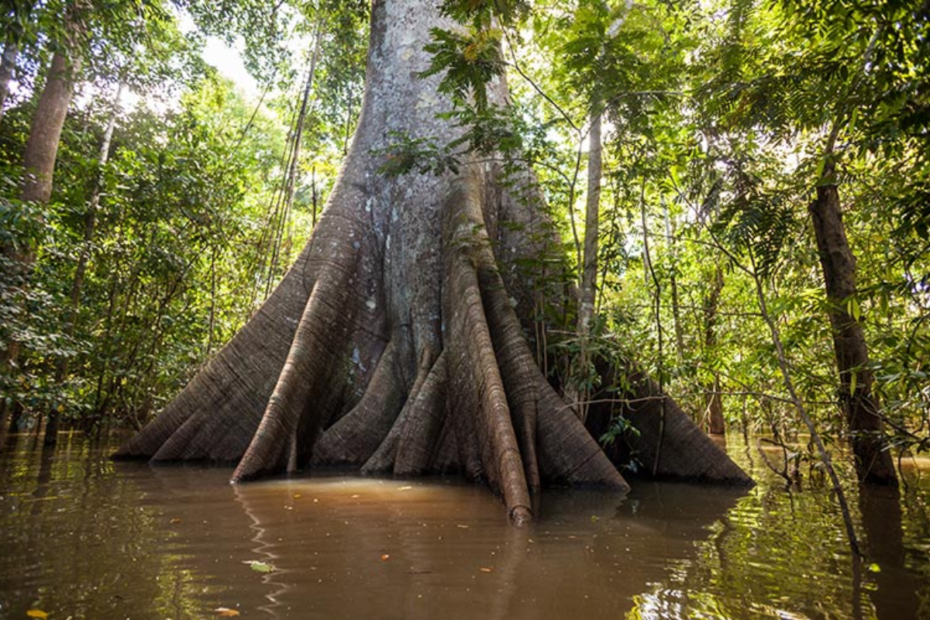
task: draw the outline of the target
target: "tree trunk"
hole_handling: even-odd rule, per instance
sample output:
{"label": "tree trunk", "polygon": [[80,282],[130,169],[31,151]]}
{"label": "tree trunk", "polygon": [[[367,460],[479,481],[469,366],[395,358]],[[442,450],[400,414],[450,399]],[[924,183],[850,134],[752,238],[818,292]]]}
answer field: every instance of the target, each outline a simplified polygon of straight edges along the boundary
{"label": "tree trunk", "polygon": [[673,321],[673,325],[676,343],[678,363],[683,365],[685,352],[683,324],[681,317],[681,307],[679,299],[679,292],[677,283],[678,265],[678,260],[675,235],[675,229],[667,201],[663,199],[662,203],[668,252],[671,265],[669,272],[669,285],[671,296],[671,306]]}
{"label": "tree trunk", "polygon": [[[260,311],[153,422],[120,449],[117,457],[150,457],[156,461],[187,459],[238,461],[233,482],[310,466],[349,465],[368,473],[408,475],[456,471],[489,484],[502,497],[512,520],[518,524],[532,518],[532,496],[542,482],[597,485],[625,492],[629,487],[581,422],[554,391],[536,365],[523,327],[531,325],[535,299],[563,290],[543,268],[554,246],[532,173],[508,174],[506,187],[498,165],[469,163],[460,174],[386,176],[381,172],[394,132],[449,141],[462,131],[436,114],[449,111],[449,101],[437,92],[437,79],[416,79],[430,59],[423,49],[432,27],[455,27],[427,0],[382,0],[373,3],[366,89],[358,128],[343,168],[308,245]],[[502,103],[507,92],[503,80],[497,80],[495,97]]]}
{"label": "tree trunk", "polygon": [[601,114],[592,115],[589,140],[586,211],[583,260],[581,274],[580,301],[578,316],[578,327],[579,335],[586,336],[589,330],[595,306],[599,228],[599,209],[601,189],[602,165],[601,124]]}
{"label": "tree trunk", "polygon": [[272,240],[272,254],[269,265],[265,297],[270,293],[270,287],[278,266],[281,262],[290,262],[290,233],[288,233],[288,241],[284,245],[286,259],[281,254],[283,237],[285,230],[290,230],[290,217],[297,181],[303,131],[308,109],[321,47],[321,31],[319,23],[314,32],[314,44],[307,76],[303,90],[297,117],[290,138],[292,146],[286,166],[284,185],[280,200],[276,205],[275,215],[271,220],[277,231]]}
{"label": "tree trunk", "polygon": [[[705,355],[710,356],[716,356],[718,308],[720,297],[724,283],[723,272],[718,264],[714,271],[714,281],[708,294],[704,300],[703,309],[705,344]],[[718,435],[725,435],[725,425],[719,373],[714,370],[712,383],[705,388],[709,391],[705,401],[709,420],[708,429],[711,434]]]}
{"label": "tree trunk", "polygon": [[[589,143],[587,178],[587,188],[584,245],[581,269],[581,280],[579,294],[578,319],[576,328],[580,343],[579,364],[582,373],[581,377],[587,384],[586,375],[589,364],[588,341],[590,330],[590,324],[595,312],[599,229],[599,213],[602,172],[601,110],[594,110],[588,135]],[[584,421],[587,414],[587,401],[590,396],[587,389],[582,388],[578,393],[578,415]]]}
{"label": "tree trunk", "polygon": [[[85,274],[96,227],[97,213],[99,206],[103,183],[103,174],[109,157],[110,147],[115,126],[117,111],[123,87],[120,82],[114,99],[98,156],[96,176],[85,216],[83,238],[70,292],[70,306],[65,326],[65,333],[69,338],[73,336],[80,309]],[[44,445],[54,445],[57,441],[60,411],[53,409],[49,411],[44,441]],[[63,356],[56,364],[55,384],[60,384],[67,379],[69,367],[69,358]]]}
{"label": "tree trunk", "polygon": [[826,289],[836,362],[840,378],[839,398],[846,416],[858,476],[861,481],[885,484],[897,484],[897,478],[890,453],[884,449],[883,424],[878,403],[872,392],[873,377],[863,330],[858,318],[856,294],[856,261],[848,243],[842,219],[834,166],[831,162],[825,168],[823,178],[828,181],[817,187],[817,196],[810,208]]}
{"label": "tree trunk", "polygon": [[52,190],[52,180],[59,142],[71,98],[75,74],[80,70],[81,60],[76,54],[71,57],[64,51],[58,51],[53,57],[47,78],[46,84],[40,97],[31,127],[24,154],[24,168],[26,172],[22,195],[23,200],[45,203],[50,199]]}
{"label": "tree trunk", "polygon": [[2,121],[6,100],[9,94],[9,86],[14,73],[18,54],[18,46],[15,40],[8,38],[5,43],[0,58],[0,121]]}
{"label": "tree trunk", "polygon": [[[66,50],[76,50],[76,42],[83,32],[79,8],[73,6],[66,14],[67,40],[61,50],[54,54],[48,73],[46,83],[39,100],[32,122],[24,153],[24,177],[21,197],[24,202],[48,203],[52,189],[52,178],[59,141],[71,96],[74,74],[80,69],[80,56],[73,53],[69,55]],[[19,285],[24,286],[35,255],[32,247],[3,244],[0,248],[10,270],[8,277]],[[0,350],[0,374],[11,374],[18,364],[21,347],[21,342],[13,340]],[[0,404],[0,418],[8,405]]]}

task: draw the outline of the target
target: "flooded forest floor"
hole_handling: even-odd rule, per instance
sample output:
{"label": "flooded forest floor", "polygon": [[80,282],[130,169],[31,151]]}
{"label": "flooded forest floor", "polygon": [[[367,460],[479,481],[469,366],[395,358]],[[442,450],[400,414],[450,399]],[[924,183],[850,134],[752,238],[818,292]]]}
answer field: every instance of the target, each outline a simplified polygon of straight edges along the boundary
{"label": "flooded forest floor", "polygon": [[110,461],[108,455],[119,440],[96,442],[66,433],[55,451],[43,451],[31,435],[10,436],[0,451],[0,619],[25,618],[30,611],[47,613],[50,619],[83,618],[181,619],[237,616],[256,618],[479,618],[483,619],[628,618],[930,618],[930,469],[926,462],[904,461],[906,488],[859,493],[848,471],[844,477],[867,560],[854,563],[833,493],[815,477],[791,489],[762,463],[757,446],[737,436],[728,437],[728,451],[760,484],[749,492],[687,484],[636,481],[629,496],[590,491],[546,490],[537,521],[527,528],[509,527],[499,500],[486,490],[453,480],[298,476],[235,486],[227,485],[230,469]]}

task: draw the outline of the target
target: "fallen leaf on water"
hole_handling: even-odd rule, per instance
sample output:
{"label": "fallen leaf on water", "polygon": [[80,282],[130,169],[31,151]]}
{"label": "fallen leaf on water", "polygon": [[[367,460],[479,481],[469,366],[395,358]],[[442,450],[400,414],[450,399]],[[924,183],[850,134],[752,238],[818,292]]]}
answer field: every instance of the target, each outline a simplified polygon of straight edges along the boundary
{"label": "fallen leaf on water", "polygon": [[350,496],[352,497],[350,498],[355,499],[360,498],[360,495],[358,494],[354,494]]}
{"label": "fallen leaf on water", "polygon": [[244,561],[244,563],[248,564],[252,570],[261,573],[270,573],[274,571],[275,567],[271,564],[259,561],[250,560],[252,561]]}
{"label": "fallen leaf on water", "polygon": [[383,554],[379,557],[382,561],[386,561],[390,559],[390,555],[388,554]]}
{"label": "fallen leaf on water", "polygon": [[170,521],[171,524],[178,524],[182,522],[182,519],[178,518],[172,518]]}
{"label": "fallen leaf on water", "polygon": [[463,529],[467,529],[470,527],[467,525],[461,524],[457,524],[456,528],[457,527]]}
{"label": "fallen leaf on water", "polygon": [[599,517],[595,515],[593,515],[591,516],[591,520],[594,524],[595,523],[599,521]]}
{"label": "fallen leaf on water", "polygon": [[299,493],[294,493],[292,497],[294,498],[292,499],[298,499],[302,497],[303,496]]}
{"label": "fallen leaf on water", "polygon": [[479,570],[484,573],[491,573],[493,572],[493,568],[485,567],[481,567]]}
{"label": "fallen leaf on water", "polygon": [[27,616],[32,618],[36,618],[43,619],[48,618],[49,614],[48,613],[38,609],[32,609],[27,611]]}
{"label": "fallen leaf on water", "polygon": [[219,607],[213,610],[217,615],[224,617],[230,617],[239,616],[240,612],[234,609],[223,607]]}
{"label": "fallen leaf on water", "polygon": [[403,486],[398,489],[401,491],[409,490],[413,488],[412,486]]}

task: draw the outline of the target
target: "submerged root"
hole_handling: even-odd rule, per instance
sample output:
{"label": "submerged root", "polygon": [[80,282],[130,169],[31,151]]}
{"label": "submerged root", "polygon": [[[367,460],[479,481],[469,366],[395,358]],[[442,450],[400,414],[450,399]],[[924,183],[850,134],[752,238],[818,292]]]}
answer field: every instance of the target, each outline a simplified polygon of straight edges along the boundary
{"label": "submerged root", "polygon": [[342,351],[356,313],[345,311],[353,295],[348,284],[356,270],[358,262],[358,253],[349,251],[329,263],[328,268],[317,281],[308,299],[292,341],[291,346],[257,430],[232,477],[232,482],[243,481],[265,473],[280,471],[288,464],[288,460],[297,461],[299,456],[291,454],[298,449],[294,446],[299,428],[313,436],[325,422],[326,410],[311,406],[313,398],[328,387],[334,374],[333,353]]}
{"label": "submerged root", "polygon": [[656,382],[640,371],[631,368],[605,367],[602,371],[602,386],[628,385],[627,393],[613,394],[594,394],[594,400],[603,400],[590,408],[587,424],[592,433],[598,435],[606,433],[613,417],[622,414],[636,431],[636,435],[616,439],[607,450],[608,456],[620,467],[636,458],[639,470],[653,477],[717,483],[740,487],[754,486],[753,480],[726,455],[725,451],[700,429],[672,398],[662,392]]}
{"label": "submerged root", "polygon": [[443,456],[441,445],[442,432],[446,419],[446,400],[445,396],[447,379],[446,355],[444,351],[433,365],[420,390],[405,410],[406,415],[403,426],[398,435],[393,468],[395,475],[402,476],[420,475],[432,470],[442,470],[442,466],[438,464]]}
{"label": "submerged root", "polygon": [[154,458],[158,460],[193,460],[234,461],[240,458],[253,437],[289,351],[299,318],[309,296],[317,270],[311,259],[312,250],[308,246],[271,297],[247,324],[195,377],[155,420],[121,447],[114,456],[118,458]]}
{"label": "submerged root", "polygon": [[464,256],[458,255],[450,260],[446,306],[451,306],[451,298],[456,300],[450,312],[449,321],[451,387],[453,392],[450,414],[456,419],[467,423],[456,426],[458,439],[471,435],[476,441],[464,447],[469,451],[465,462],[471,462],[472,470],[480,461],[480,471],[492,487],[500,493],[512,519],[520,523],[532,517],[532,506],[519,447],[515,435],[506,393],[497,363],[485,316],[475,271]]}
{"label": "submerged root", "polygon": [[437,383],[435,376],[432,370],[434,365],[434,357],[430,349],[426,349],[421,353],[417,375],[406,402],[400,412],[396,417],[390,430],[381,442],[377,449],[365,463],[361,470],[362,474],[369,475],[396,471],[396,462],[397,450],[411,414],[422,402],[419,397],[429,378],[434,376],[431,388]]}
{"label": "submerged root", "polygon": [[[406,476],[456,471],[489,484],[500,495],[514,524],[532,520],[535,495],[544,483],[599,486],[625,492],[629,486],[588,429],[562,401],[539,369],[500,273],[485,227],[481,174],[473,169],[455,184],[443,208],[441,307],[434,312],[389,304],[381,279],[412,267],[406,264],[387,266],[378,244],[387,236],[363,235],[357,221],[333,211],[296,267],[314,273],[312,289],[292,271],[263,309],[155,422],[120,451],[120,455],[153,455],[156,460],[203,458],[239,460],[232,482],[309,466],[350,465],[366,474],[385,473]],[[636,411],[644,437],[664,436],[663,458],[655,457],[660,473],[677,471],[687,464],[708,479],[738,479],[742,473],[726,456],[707,448],[706,439],[677,408],[658,419],[652,409]],[[421,337],[416,318],[442,312],[441,341]],[[308,260],[314,250],[319,262]]]}
{"label": "submerged root", "polygon": [[398,346],[393,339],[387,346],[378,363],[373,376],[362,398],[354,408],[323,433],[313,450],[311,466],[339,465],[360,466],[368,460],[388,433],[406,398],[406,393],[400,370]]}

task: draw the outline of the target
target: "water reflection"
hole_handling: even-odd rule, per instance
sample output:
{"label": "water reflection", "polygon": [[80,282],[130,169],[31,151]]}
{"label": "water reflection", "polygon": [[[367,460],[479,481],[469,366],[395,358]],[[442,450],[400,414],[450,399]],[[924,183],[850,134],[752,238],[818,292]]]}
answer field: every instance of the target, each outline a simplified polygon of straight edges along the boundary
{"label": "water reflection", "polygon": [[[706,528],[733,506],[738,496],[730,492],[707,494],[693,487],[646,485],[639,494],[626,501],[611,493],[552,491],[544,495],[541,520],[531,528],[514,529],[502,519],[499,502],[482,490],[453,484],[332,478],[278,481],[235,487],[237,500],[251,520],[253,557],[274,564],[278,570],[265,578],[266,596],[271,603],[262,609],[274,617],[334,617],[433,618],[440,609],[445,618],[564,618],[577,616],[615,618],[632,607],[635,594],[666,576],[668,563],[686,564],[695,558],[694,538],[706,536]],[[298,607],[305,616],[293,615]]]}
{"label": "water reflection", "polygon": [[917,618],[919,609],[918,586],[913,573],[907,569],[907,554],[904,544],[904,534],[900,496],[897,488],[865,486],[860,489],[859,506],[865,538],[868,560],[878,567],[878,572],[874,572],[875,587],[869,593],[879,618]]}
{"label": "water reflection", "polygon": [[[638,483],[625,499],[608,493],[550,490],[543,495],[539,521],[524,530],[507,526],[499,502],[486,491],[448,481],[409,481],[342,478],[294,478],[230,487],[227,468],[164,467],[108,462],[104,447],[92,447],[74,437],[51,453],[32,448],[28,439],[0,455],[0,619],[24,617],[26,609],[38,608],[62,618],[204,618],[223,606],[255,618],[613,618],[853,618],[895,618],[930,617],[930,529],[927,518],[927,489],[904,496],[871,492],[860,497],[858,524],[870,554],[858,589],[840,519],[829,493],[821,488],[788,494],[778,480],[756,470],[762,484],[748,494],[690,485]],[[731,441],[732,453],[743,449]]]}

